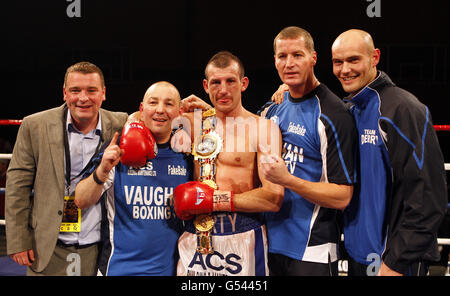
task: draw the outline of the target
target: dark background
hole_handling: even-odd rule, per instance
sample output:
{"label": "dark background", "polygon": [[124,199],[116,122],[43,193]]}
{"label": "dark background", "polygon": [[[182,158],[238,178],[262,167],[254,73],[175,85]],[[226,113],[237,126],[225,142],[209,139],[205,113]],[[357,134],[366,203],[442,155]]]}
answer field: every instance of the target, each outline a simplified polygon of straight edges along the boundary
{"label": "dark background", "polygon": [[[229,50],[241,58],[251,83],[243,98],[243,104],[248,110],[256,112],[278,87],[280,83],[273,61],[272,39],[284,27],[294,25],[307,29],[314,37],[318,59],[315,75],[341,97],[345,95],[332,72],[330,48],[333,41],[342,32],[351,28],[361,28],[371,33],[377,47],[381,49],[381,62],[379,69],[386,71],[396,84],[410,91],[429,107],[435,124],[450,124],[450,118],[447,114],[450,96],[449,73],[450,54],[449,49],[449,1],[395,1],[381,0],[381,17],[369,18],[366,12],[370,0],[300,1],[214,1],[210,0],[156,1],[81,0],[81,17],[68,18],[66,11],[70,0],[5,2],[1,6],[1,44],[2,102],[0,109],[0,119],[19,119],[36,112],[63,104],[62,89],[63,77],[67,66],[84,59],[97,65],[104,71],[107,88],[107,99],[102,106],[107,109],[131,113],[137,109],[145,91],[154,81],[165,80],[175,83],[183,98],[193,93],[207,99],[202,87],[203,69],[209,58],[219,50]],[[0,131],[4,137],[14,138],[18,129],[2,127]]]}

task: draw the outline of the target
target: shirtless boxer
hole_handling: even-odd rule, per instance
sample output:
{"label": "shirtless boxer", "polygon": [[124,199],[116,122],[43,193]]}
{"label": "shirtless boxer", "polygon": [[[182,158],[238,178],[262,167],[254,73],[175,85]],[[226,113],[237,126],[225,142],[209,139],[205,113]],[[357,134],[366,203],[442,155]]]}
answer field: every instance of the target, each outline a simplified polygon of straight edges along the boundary
{"label": "shirtless boxer", "polygon": [[269,182],[262,177],[263,171],[270,169],[272,163],[263,161],[267,156],[263,151],[280,156],[281,136],[277,126],[270,121],[252,114],[242,106],[241,96],[248,86],[249,80],[244,75],[244,69],[240,60],[229,52],[220,52],[211,58],[205,69],[204,88],[215,108],[199,114],[194,113],[193,153],[195,157],[195,181],[180,185],[174,191],[174,204],[177,215],[186,221],[186,230],[180,238],[178,243],[180,258],[177,269],[177,275],[268,275],[267,258],[267,241],[265,227],[262,222],[260,212],[278,211],[283,201],[283,187]]}

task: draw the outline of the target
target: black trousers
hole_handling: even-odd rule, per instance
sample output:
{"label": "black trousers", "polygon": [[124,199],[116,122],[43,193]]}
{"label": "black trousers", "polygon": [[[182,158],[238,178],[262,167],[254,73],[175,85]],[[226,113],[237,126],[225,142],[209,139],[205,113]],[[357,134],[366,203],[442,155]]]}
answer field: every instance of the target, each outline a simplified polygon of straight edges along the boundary
{"label": "black trousers", "polygon": [[[350,257],[348,257],[348,276],[368,276],[367,267],[368,269],[369,265],[362,264],[358,262],[357,262]],[[426,276],[428,272],[429,264],[430,263],[426,262],[420,261],[422,262],[417,262],[410,265],[408,273],[404,274],[404,276]]]}
{"label": "black trousers", "polygon": [[325,263],[316,263],[314,262],[300,261],[280,254],[270,253],[268,255],[268,260],[269,272],[270,276],[338,276],[338,261]]}

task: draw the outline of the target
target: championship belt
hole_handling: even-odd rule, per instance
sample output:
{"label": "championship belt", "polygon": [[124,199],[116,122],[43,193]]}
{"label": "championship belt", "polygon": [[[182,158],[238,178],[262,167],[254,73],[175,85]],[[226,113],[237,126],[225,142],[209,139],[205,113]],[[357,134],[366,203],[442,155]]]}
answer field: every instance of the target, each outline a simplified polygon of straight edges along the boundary
{"label": "championship belt", "polygon": [[194,220],[194,224],[196,229],[197,241],[197,247],[196,251],[201,254],[210,254],[214,253],[212,242],[212,230],[214,226],[215,222],[215,216],[208,214],[203,214],[201,215],[197,215]]}
{"label": "championship belt", "polygon": [[[215,160],[223,145],[220,135],[214,131],[216,124],[215,109],[210,109],[202,113],[202,133],[194,141],[192,151],[194,158],[200,165],[200,181],[217,190],[217,185],[215,181],[216,169]],[[196,229],[197,239],[197,252],[201,254],[210,254],[214,253],[212,242],[212,232],[215,222],[215,216],[212,214],[203,214],[201,215],[197,215],[193,222]]]}

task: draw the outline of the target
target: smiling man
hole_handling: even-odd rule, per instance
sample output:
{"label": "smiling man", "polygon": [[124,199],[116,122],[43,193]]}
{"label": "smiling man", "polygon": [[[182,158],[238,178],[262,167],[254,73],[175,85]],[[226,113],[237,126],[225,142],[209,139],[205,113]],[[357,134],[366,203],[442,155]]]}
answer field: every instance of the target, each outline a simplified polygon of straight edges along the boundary
{"label": "smiling man", "polygon": [[[175,187],[192,179],[192,159],[185,154],[173,151],[169,144],[172,133],[171,123],[180,113],[180,94],[174,85],[164,80],[151,85],[146,92],[140,106],[140,122],[132,122],[124,128],[119,147],[114,139],[103,153],[99,166],[78,184],[75,195],[75,201],[82,209],[96,204],[104,192],[105,209],[107,213],[102,251],[99,262],[99,272],[103,275],[123,276],[138,275],[175,275],[177,260],[177,242],[182,229],[180,222],[173,213],[171,195]],[[137,158],[141,162],[140,167],[131,166],[129,161]],[[155,141],[158,147],[156,154],[152,152]],[[139,148],[143,145],[145,149]]]}
{"label": "smiling man", "polygon": [[277,159],[273,167],[263,175],[267,180],[285,187],[284,201],[279,212],[266,214],[269,242],[269,267],[271,275],[337,275],[339,231],[336,219],[337,209],[344,209],[350,201],[353,193],[353,164],[356,135],[353,119],[342,101],[315,77],[314,70],[317,60],[313,39],[307,31],[298,27],[286,27],[274,38],[274,52],[275,66],[281,79],[288,89],[284,94],[284,101],[279,105],[273,104],[266,108],[263,114],[277,123],[282,133],[283,145],[282,159]]}
{"label": "smiling man", "polygon": [[20,127],[7,175],[6,194],[6,219],[7,251],[18,264],[27,266],[27,275],[94,275],[96,266],[100,233],[101,210],[98,204],[79,212],[74,205],[73,196],[76,185],[81,178],[82,173],[91,163],[91,158],[104,142],[109,143],[115,131],[120,131],[127,120],[127,113],[110,112],[100,108],[105,98],[106,91],[102,71],[92,63],[80,62],[69,67],[66,72],[63,87],[64,105],[25,117]]}
{"label": "smiling man", "polygon": [[171,124],[173,119],[181,114],[180,109],[180,95],[177,89],[171,84],[168,82],[162,81],[157,83],[156,83],[149,87],[145,94],[139,109],[141,113],[141,119],[151,131],[158,143],[163,143],[167,142],[171,135],[172,128]]}
{"label": "smiling man", "polygon": [[63,89],[64,100],[69,108],[71,119],[76,127],[82,132],[85,133],[94,129],[98,121],[99,111],[103,101],[107,98],[105,96],[106,90],[103,76],[97,72],[87,73],[72,71],[66,74]]}
{"label": "smiling man", "polygon": [[[371,35],[365,31],[353,29],[340,34],[332,45],[333,72],[349,96],[346,98],[351,106],[351,111],[355,119],[359,137],[359,160],[357,164],[359,180],[352,202],[344,213],[345,246],[349,255],[349,275],[426,275],[430,262],[438,260],[437,232],[445,212],[447,200],[446,178],[442,154],[428,108],[410,93],[395,85],[386,73],[376,70],[380,59],[380,50],[375,48]],[[373,269],[372,261],[377,258],[381,265]]]}
{"label": "smiling man", "polygon": [[376,67],[380,59],[380,50],[374,46],[371,36],[359,30],[350,30],[339,36],[335,41],[332,48],[333,73],[339,80],[344,90],[345,91],[353,96],[375,79],[378,74],[377,68]]}

